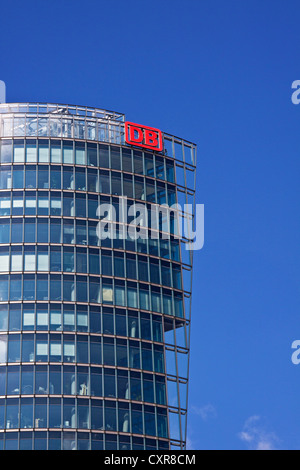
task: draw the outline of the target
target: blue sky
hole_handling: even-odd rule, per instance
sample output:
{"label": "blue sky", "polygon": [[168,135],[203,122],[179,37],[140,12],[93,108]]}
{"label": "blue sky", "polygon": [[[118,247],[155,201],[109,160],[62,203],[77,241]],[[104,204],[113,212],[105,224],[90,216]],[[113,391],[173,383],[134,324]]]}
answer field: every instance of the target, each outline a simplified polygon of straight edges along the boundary
{"label": "blue sky", "polygon": [[198,143],[197,202],[205,204],[205,246],[195,254],[194,269],[188,442],[191,449],[300,449],[300,413],[298,396],[300,367],[291,363],[291,343],[300,337],[299,307],[300,255],[299,191],[300,169],[300,106],[291,104],[292,82],[300,78],[299,46],[300,42],[300,3],[293,0],[243,0],[180,0],[109,0],[20,1],[6,2],[0,0],[1,15],[0,78],[7,84],[7,101],[33,102],[38,101],[88,105],[124,112],[129,120],[158,128]]}

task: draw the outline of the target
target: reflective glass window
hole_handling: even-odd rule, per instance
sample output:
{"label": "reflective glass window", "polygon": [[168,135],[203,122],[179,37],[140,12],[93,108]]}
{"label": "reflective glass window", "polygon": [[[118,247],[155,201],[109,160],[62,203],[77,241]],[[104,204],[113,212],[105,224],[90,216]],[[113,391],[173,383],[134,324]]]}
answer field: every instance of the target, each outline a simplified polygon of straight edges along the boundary
{"label": "reflective glass window", "polygon": [[38,215],[49,215],[49,194],[44,192],[39,192],[38,195],[38,209],[37,211]]}
{"label": "reflective glass window", "polygon": [[10,278],[10,300],[14,301],[23,299],[22,298],[22,279],[21,275],[11,275]]}
{"label": "reflective glass window", "polygon": [[115,431],[116,429],[116,406],[115,402],[105,401],[105,428],[106,430]]}
{"label": "reflective glass window", "polygon": [[112,285],[108,280],[104,280],[103,278],[102,287],[102,295],[103,303],[109,304],[113,303],[113,292]]}
{"label": "reflective glass window", "polygon": [[[49,388],[50,394],[60,394],[62,393],[61,386],[61,370],[60,366],[56,366],[50,365],[49,374]],[[51,359],[51,354],[50,357]]]}
{"label": "reflective glass window", "polygon": [[0,247],[0,272],[8,272],[9,270],[9,252],[7,248],[5,247]]}
{"label": "reflective glass window", "polygon": [[170,160],[166,159],[166,180],[174,184],[175,180],[174,163]]}
{"label": "reflective glass window", "polygon": [[52,428],[60,428],[61,426],[61,403],[59,398],[50,398],[49,403],[49,427]]}
{"label": "reflective glass window", "polygon": [[102,362],[101,342],[101,338],[95,337],[91,337],[90,340],[90,360],[91,364],[101,364]]}
{"label": "reflective glass window", "polygon": [[85,273],[87,273],[87,250],[84,248],[79,248],[79,246],[76,250],[76,272]]}
{"label": "reflective glass window", "polygon": [[50,148],[51,162],[54,163],[61,163],[61,145],[60,141],[51,140],[50,143]]}
{"label": "reflective glass window", "polygon": [[98,196],[94,195],[88,195],[88,216],[89,218],[93,218],[95,219],[96,217],[98,205]]}
{"label": "reflective glass window", "polygon": [[64,357],[63,358],[64,362],[75,362],[75,339],[73,335],[64,335],[63,339],[64,339],[63,349],[63,353]]}
{"label": "reflective glass window", "polygon": [[6,331],[8,328],[8,306],[6,305],[0,305],[0,331]]}
{"label": "reflective glass window", "polygon": [[10,194],[5,192],[2,192],[0,196],[0,215],[3,216],[10,215],[11,213],[11,201]]}
{"label": "reflective glass window", "polygon": [[25,169],[25,188],[30,189],[35,189],[36,187],[36,166],[26,166]]}
{"label": "reflective glass window", "polygon": [[7,335],[1,335],[0,338],[0,344],[1,348],[0,353],[0,361],[1,363],[6,362],[7,358],[7,350],[8,340]]}
{"label": "reflective glass window", "polygon": [[115,377],[115,373],[114,369],[108,369],[104,368],[104,396],[107,397],[116,397],[116,388]]}
{"label": "reflective glass window", "polygon": [[21,352],[21,339],[19,334],[15,335],[10,335],[8,338],[8,348],[7,361],[10,362],[20,362],[21,358],[20,354]]}
{"label": "reflective glass window", "polygon": [[142,368],[145,370],[153,370],[152,359],[152,348],[150,344],[146,343],[144,343],[142,347]]}
{"label": "reflective glass window", "polygon": [[48,360],[48,339],[47,335],[43,335],[41,334],[37,336],[36,345],[36,361],[39,362],[47,362]]}
{"label": "reflective glass window", "polygon": [[73,168],[71,167],[63,167],[63,189],[67,190],[71,190],[74,189],[74,183]]}
{"label": "reflective glass window", "polygon": [[[102,368],[91,367],[90,371],[91,381],[91,395],[94,396],[101,396],[103,395],[102,390]],[[92,406],[93,404],[94,400],[93,402],[92,400]]]}
{"label": "reflective glass window", "polygon": [[75,168],[75,189],[81,191],[85,191],[86,189],[86,178],[85,169],[81,168]]}
{"label": "reflective glass window", "polygon": [[19,426],[19,401],[16,399],[11,399],[7,401],[6,408],[6,429],[11,429],[20,427]]}
{"label": "reflective glass window", "polygon": [[41,163],[45,163],[49,162],[49,142],[46,140],[39,140],[38,151],[38,161]]}
{"label": "reflective glass window", "polygon": [[115,252],[114,253],[114,275],[120,277],[124,277],[125,273],[124,264],[124,257],[123,253]]}
{"label": "reflective glass window", "polygon": [[89,143],[87,145],[87,165],[92,166],[96,166],[98,165],[97,158],[97,144]]}
{"label": "reflective glass window", "polygon": [[132,432],[136,434],[143,434],[143,418],[142,411],[133,409],[132,412]]}
{"label": "reflective glass window", "polygon": [[147,407],[145,406],[144,416],[145,428],[145,434],[147,434],[152,436],[156,435],[155,423],[155,419],[154,408],[152,407]]}
{"label": "reflective glass window", "polygon": [[44,304],[38,304],[36,308],[36,329],[39,330],[47,330],[48,328],[48,306]]}
{"label": "reflective glass window", "polygon": [[[5,421],[4,422],[5,414],[5,401],[4,399],[0,399],[0,429],[4,429]],[[3,448],[1,445],[1,450],[3,450]]]}
{"label": "reflective glass window", "polygon": [[36,367],[35,376],[35,393],[38,394],[44,394],[48,393],[48,379],[47,366],[38,366]]}
{"label": "reflective glass window", "polygon": [[156,403],[159,404],[165,405],[166,403],[166,390],[165,381],[164,377],[158,375],[156,376],[155,377],[155,387],[156,399]]}
{"label": "reflective glass window", "polygon": [[20,367],[18,366],[8,366],[7,369],[7,395],[16,395],[20,394]]}
{"label": "reflective glass window", "polygon": [[33,300],[35,297],[35,276],[33,275],[24,275],[23,278],[23,299],[26,300]]}
{"label": "reflective glass window", "polygon": [[101,254],[101,271],[103,275],[106,275],[111,276],[112,274],[112,258],[111,253],[106,251],[102,251]]}
{"label": "reflective glass window", "polygon": [[88,315],[87,306],[82,305],[78,305],[76,309],[76,319],[77,331],[84,331],[84,332],[88,331]]}
{"label": "reflective glass window", "polygon": [[68,244],[74,244],[75,238],[74,225],[74,221],[72,220],[63,220],[63,243]]}
{"label": "reflective glass window", "polygon": [[29,163],[36,163],[37,161],[37,142],[34,140],[27,140],[26,143],[26,162]]}
{"label": "reflective glass window", "polygon": [[[76,223],[76,244],[80,244],[85,245],[87,244],[87,234],[86,223],[85,221],[77,220]],[[84,202],[81,202],[82,205],[83,203],[85,208],[85,195],[84,197]]]}
{"label": "reflective glass window", "polygon": [[78,165],[86,165],[86,159],[85,148],[85,144],[80,142],[76,142],[75,145],[75,163]]}
{"label": "reflective glass window", "polygon": [[100,192],[106,194],[110,194],[110,176],[109,172],[104,170],[100,170],[99,181],[100,185],[99,190]]}
{"label": "reflective glass window", "polygon": [[50,274],[50,300],[59,301],[57,300],[62,300],[61,283],[61,276],[59,275]]}
{"label": "reflective glass window", "polygon": [[100,286],[100,278],[98,277],[89,276],[89,301],[92,302],[96,303],[100,303],[101,299],[100,298],[101,291]]}
{"label": "reflective glass window", "polygon": [[36,192],[32,192],[28,193],[25,193],[25,215],[36,215],[36,209],[37,205],[36,200]]}
{"label": "reflective glass window", "polygon": [[100,274],[100,265],[99,250],[95,249],[89,249],[89,273],[92,274]]}
{"label": "reflective glass window", "polygon": [[1,276],[0,279],[0,300],[3,301],[7,301],[8,299],[8,276]]}
{"label": "reflective glass window", "polygon": [[25,304],[23,308],[23,330],[33,330],[35,325],[35,316],[34,305],[30,304]]}
{"label": "reflective glass window", "polygon": [[154,171],[153,155],[148,153],[145,153],[144,155],[145,173],[147,175],[153,177],[155,176]]}
{"label": "reflective glass window", "polygon": [[13,183],[12,185],[13,189],[24,188],[24,168],[25,167],[16,165],[13,170]]}
{"label": "reflective glass window", "polygon": [[53,330],[61,330],[62,321],[61,316],[61,312],[60,305],[56,307],[51,305],[50,308],[50,329]]}
{"label": "reflective glass window", "polygon": [[50,271],[61,271],[61,249],[60,247],[52,246],[50,249]]}
{"label": "reflective glass window", "polygon": [[46,399],[40,398],[36,398],[35,403],[35,412],[34,417],[35,415],[35,420],[34,422],[35,428],[46,428],[47,426],[47,403]]}
{"label": "reflective glass window", "polygon": [[49,271],[49,262],[48,247],[44,246],[39,246],[37,250],[37,270],[40,271]]}
{"label": "reflective glass window", "polygon": [[134,172],[138,174],[144,174],[142,152],[134,149],[133,151],[134,167]]}
{"label": "reflective glass window", "polygon": [[88,191],[95,192],[99,190],[98,179],[98,171],[93,169],[88,169],[87,174],[87,189]]}
{"label": "reflective glass window", "polygon": [[9,219],[1,219],[0,222],[0,243],[9,243],[10,227]]}
{"label": "reflective glass window", "polygon": [[73,194],[67,193],[63,193],[63,216],[74,216],[75,213],[74,198]]}
{"label": "reflective glass window", "polygon": [[17,163],[24,162],[25,157],[24,142],[24,141],[15,140],[14,142],[14,146],[13,157],[14,163]]}
{"label": "reflective glass window", "polygon": [[74,301],[75,299],[75,289],[74,276],[70,275],[64,275],[63,278],[63,300],[68,301]]}
{"label": "reflective glass window", "polygon": [[163,180],[167,179],[165,178],[164,163],[164,159],[161,157],[157,155],[155,157],[155,162],[156,178],[158,178]]}
{"label": "reflective glass window", "polygon": [[61,167],[57,166],[51,166],[50,169],[50,188],[53,189],[61,189]]}
{"label": "reflective glass window", "polygon": [[77,427],[83,429],[88,429],[90,425],[89,407],[89,403],[87,399],[82,399],[77,401]]}
{"label": "reflective glass window", "polygon": [[91,413],[91,425],[92,429],[97,430],[103,430],[103,402],[99,400],[92,400]]}
{"label": "reflective glass window", "polygon": [[128,367],[128,363],[127,346],[127,342],[124,340],[118,339],[116,345],[116,362],[117,366],[124,367]]}
{"label": "reflective glass window", "polygon": [[115,321],[116,327],[116,335],[121,336],[127,336],[126,316],[126,312],[120,309],[118,310],[117,308],[116,313],[116,323]]}
{"label": "reflective glass window", "polygon": [[[82,363],[88,363],[88,338],[84,336],[77,336],[76,350],[77,352],[77,362]],[[87,388],[87,378],[84,383],[85,383]],[[87,394],[87,392],[85,393],[82,392],[81,394]]]}
{"label": "reflective glass window", "polygon": [[108,168],[110,167],[109,162],[109,150],[107,145],[101,144],[99,146],[99,166],[103,168]]}
{"label": "reflective glass window", "polygon": [[86,198],[85,194],[76,194],[75,197],[75,202],[76,208],[75,213],[76,217],[81,217],[85,218],[86,216]]}
{"label": "reflective glass window", "polygon": [[37,278],[36,296],[37,300],[48,300],[48,276],[46,275],[39,275],[38,273]]}
{"label": "reflective glass window", "polygon": [[8,163],[12,162],[12,141],[10,140],[2,140],[1,145],[1,163]]}
{"label": "reflective glass window", "polygon": [[73,152],[73,142],[63,141],[63,150],[62,148],[63,154],[63,163],[72,164],[74,163]]}
{"label": "reflective glass window", "polygon": [[138,308],[138,304],[137,289],[136,284],[127,282],[127,303],[128,307],[137,308]]}
{"label": "reflective glass window", "polygon": [[38,165],[38,189],[48,189],[49,187],[49,167],[47,166]]}
{"label": "reflective glass window", "polygon": [[[22,243],[23,241],[23,219],[19,218],[15,219],[12,219],[11,238],[11,242],[14,243]],[[0,227],[1,229],[1,224]]]}
{"label": "reflective glass window", "polygon": [[76,426],[76,418],[75,399],[65,398],[63,402],[63,427],[66,428],[75,428]]}
{"label": "reflective glass window", "polygon": [[126,296],[125,285],[124,281],[115,280],[114,293],[115,299],[115,304],[119,306],[126,306]]}
{"label": "reflective glass window", "polygon": [[136,279],[137,275],[136,274],[136,259],[135,255],[127,254],[126,257],[126,277],[133,279]]}
{"label": "reflective glass window", "polygon": [[17,331],[21,329],[21,309],[20,305],[16,305],[12,304],[10,305],[9,320],[9,330],[12,331]]}
{"label": "reflective glass window", "polygon": [[76,300],[80,302],[87,302],[88,298],[87,283],[87,277],[80,276],[76,276]]}
{"label": "reflective glass window", "polygon": [[[75,329],[75,318],[74,305],[67,305],[67,304],[63,306],[63,329],[66,331],[74,331]],[[74,341],[74,339],[73,338],[72,341],[72,345]]]}
{"label": "reflective glass window", "polygon": [[11,167],[9,166],[2,166],[0,169],[0,189],[10,189],[12,186],[12,174]]}
{"label": "reflective glass window", "polygon": [[91,305],[89,315],[90,327],[89,325],[90,332],[96,333],[100,333],[101,331],[101,317],[100,312],[98,307],[92,306]]}
{"label": "reflective glass window", "polygon": [[33,366],[28,366],[24,365],[22,368],[21,373],[21,393],[26,395],[27,394],[33,394],[34,390],[33,389],[34,376],[33,371]]}
{"label": "reflective glass window", "polygon": [[21,192],[14,192],[12,195],[12,215],[23,215],[24,203],[23,193]]}

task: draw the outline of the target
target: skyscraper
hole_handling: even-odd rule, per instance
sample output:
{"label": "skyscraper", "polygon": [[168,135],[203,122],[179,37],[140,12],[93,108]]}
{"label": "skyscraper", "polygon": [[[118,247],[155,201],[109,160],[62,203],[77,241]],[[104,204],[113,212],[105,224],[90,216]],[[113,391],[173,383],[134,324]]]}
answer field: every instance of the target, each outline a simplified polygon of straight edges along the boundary
{"label": "skyscraper", "polygon": [[186,433],[192,258],[189,232],[180,228],[181,221],[190,230],[194,221],[196,144],[148,127],[126,123],[124,114],[88,107],[53,104],[2,103],[0,107],[0,449],[185,449]]}

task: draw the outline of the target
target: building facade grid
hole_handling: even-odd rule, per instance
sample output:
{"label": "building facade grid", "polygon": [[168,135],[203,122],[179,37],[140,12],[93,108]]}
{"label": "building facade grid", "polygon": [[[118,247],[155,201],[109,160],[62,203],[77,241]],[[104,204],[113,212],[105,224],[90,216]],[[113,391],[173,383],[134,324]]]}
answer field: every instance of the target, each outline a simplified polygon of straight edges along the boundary
{"label": "building facade grid", "polygon": [[[186,444],[186,429],[191,297],[192,251],[184,249],[191,241],[187,232],[180,238],[178,228],[178,213],[172,214],[169,225],[165,226],[162,218],[156,228],[157,237],[150,237],[147,228],[142,238],[124,237],[124,224],[112,222],[115,237],[100,240],[97,208],[102,204],[110,204],[119,216],[124,197],[128,208],[140,203],[150,210],[162,205],[181,203],[184,218],[190,221],[191,231],[194,223],[196,145],[168,134],[164,134],[164,152],[158,153],[132,148],[124,143],[124,115],[103,110],[65,105],[25,104],[0,104],[0,401],[0,447],[7,449],[22,448],[103,449],[184,449]],[[128,229],[133,219],[129,217],[125,222]]]}

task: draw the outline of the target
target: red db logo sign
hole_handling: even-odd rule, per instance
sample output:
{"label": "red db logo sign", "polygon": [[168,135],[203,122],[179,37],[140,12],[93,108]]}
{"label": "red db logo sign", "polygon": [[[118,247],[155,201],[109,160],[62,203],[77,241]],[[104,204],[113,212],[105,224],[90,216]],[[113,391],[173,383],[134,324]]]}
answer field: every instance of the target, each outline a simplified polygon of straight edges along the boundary
{"label": "red db logo sign", "polygon": [[129,144],[157,151],[162,151],[163,147],[162,138],[162,134],[160,130],[150,127],[145,126],[130,122],[125,122],[125,142]]}

